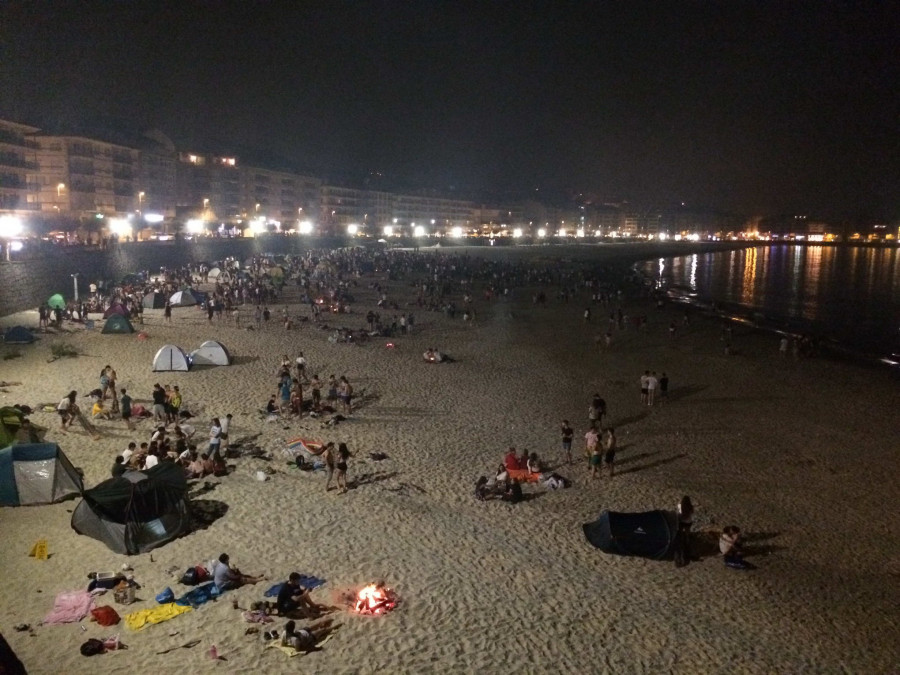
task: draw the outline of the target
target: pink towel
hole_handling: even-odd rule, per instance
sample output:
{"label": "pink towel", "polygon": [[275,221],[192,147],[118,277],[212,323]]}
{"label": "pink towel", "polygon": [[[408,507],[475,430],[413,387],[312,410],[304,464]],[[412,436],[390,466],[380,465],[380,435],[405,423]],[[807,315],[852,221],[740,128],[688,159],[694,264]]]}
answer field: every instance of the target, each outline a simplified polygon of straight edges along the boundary
{"label": "pink towel", "polygon": [[88,614],[93,605],[93,596],[86,591],[69,591],[59,593],[55,599],[53,608],[43,620],[43,625],[55,625],[80,621]]}

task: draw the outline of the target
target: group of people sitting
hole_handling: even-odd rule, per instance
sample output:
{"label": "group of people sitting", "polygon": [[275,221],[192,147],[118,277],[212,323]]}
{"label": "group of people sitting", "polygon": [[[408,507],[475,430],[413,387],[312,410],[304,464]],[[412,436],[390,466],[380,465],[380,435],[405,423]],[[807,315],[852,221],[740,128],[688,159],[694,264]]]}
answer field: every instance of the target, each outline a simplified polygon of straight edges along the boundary
{"label": "group of people sitting", "polygon": [[189,441],[195,432],[194,428],[186,424],[176,425],[170,433],[163,425],[155,428],[148,442],[130,442],[127,447],[120,455],[116,456],[112,470],[113,477],[117,477],[130,470],[139,471],[150,469],[162,462],[173,462],[184,468],[187,478],[199,478],[209,475],[224,475],[228,472],[222,456],[209,453],[199,453],[196,446]]}
{"label": "group of people sitting", "polygon": [[448,363],[453,361],[453,359],[439,351],[437,348],[429,347],[423,354],[423,360],[429,363]]}

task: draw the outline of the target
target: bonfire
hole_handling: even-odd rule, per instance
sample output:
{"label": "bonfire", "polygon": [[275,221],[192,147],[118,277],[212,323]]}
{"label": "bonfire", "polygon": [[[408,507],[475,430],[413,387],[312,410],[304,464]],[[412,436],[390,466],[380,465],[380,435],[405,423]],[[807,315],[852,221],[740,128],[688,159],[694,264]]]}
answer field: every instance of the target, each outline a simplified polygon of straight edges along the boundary
{"label": "bonfire", "polygon": [[397,605],[398,600],[393,590],[386,587],[383,582],[371,584],[365,587],[358,592],[354,609],[357,613],[369,615],[379,615],[384,614],[393,609]]}

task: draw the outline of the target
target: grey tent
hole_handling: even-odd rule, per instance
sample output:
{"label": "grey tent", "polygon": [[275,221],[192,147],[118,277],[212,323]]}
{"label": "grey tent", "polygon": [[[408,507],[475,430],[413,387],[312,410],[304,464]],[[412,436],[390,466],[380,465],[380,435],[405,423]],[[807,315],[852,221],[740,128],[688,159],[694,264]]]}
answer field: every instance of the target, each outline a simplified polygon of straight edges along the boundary
{"label": "grey tent", "polygon": [[147,552],[190,531],[190,514],[187,493],[188,487],[182,466],[169,462],[162,462],[156,466],[143,472],[128,471],[119,477],[111,478],[84,492],[82,501],[74,510],[71,522],[72,528],[78,533],[92,537],[106,544],[112,551],[129,555]]}
{"label": "grey tent", "polygon": [[80,493],[82,489],[82,478],[56,443],[23,443],[12,445],[0,450],[0,505],[11,506],[45,504],[56,502]]}
{"label": "grey tent", "polygon": [[159,292],[151,292],[144,295],[142,302],[143,307],[147,309],[161,309],[165,307],[166,299],[165,295]]}
{"label": "grey tent", "polygon": [[669,555],[673,548],[677,532],[677,515],[670,511],[655,510],[641,513],[625,513],[606,511],[594,522],[583,525],[584,534],[592,545],[606,553],[662,559]]}

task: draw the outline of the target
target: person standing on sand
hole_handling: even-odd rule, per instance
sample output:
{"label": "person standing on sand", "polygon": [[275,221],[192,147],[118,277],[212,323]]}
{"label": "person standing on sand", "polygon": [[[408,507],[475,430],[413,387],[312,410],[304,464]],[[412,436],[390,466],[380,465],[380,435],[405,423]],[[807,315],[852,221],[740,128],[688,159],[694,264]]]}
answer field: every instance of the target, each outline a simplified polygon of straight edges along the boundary
{"label": "person standing on sand", "polygon": [[299,355],[296,359],[296,364],[297,376],[301,383],[307,380],[306,373],[307,361],[302,351],[300,351]]}
{"label": "person standing on sand", "polygon": [[782,358],[786,358],[788,350],[788,346],[789,344],[787,336],[782,336],[779,345],[779,353]]}
{"label": "person standing on sand", "polygon": [[159,383],[156,383],[152,392],[153,408],[154,422],[161,424],[167,424],[166,399],[167,399],[165,391]]}
{"label": "person standing on sand", "polygon": [[338,395],[341,401],[345,415],[350,415],[352,412],[352,400],[353,388],[346,377],[347,376],[341,376],[338,388]]}
{"label": "person standing on sand", "polygon": [[690,558],[690,540],[694,509],[692,502],[689,496],[683,496],[676,507],[676,512],[678,520],[678,530],[676,535],[675,548],[675,565],[678,567],[685,566]]}
{"label": "person standing on sand", "polygon": [[653,406],[657,390],[659,385],[659,381],[654,370],[647,380],[647,402],[648,406]]}
{"label": "person standing on sand", "polygon": [[122,419],[125,421],[128,429],[133,431],[135,427],[134,423],[131,421],[132,411],[132,398],[127,393],[126,389],[122,387],[121,392],[120,408]]}
{"label": "person standing on sand", "polygon": [[597,431],[595,427],[591,425],[585,435],[585,454],[589,461],[594,451],[598,448],[600,439]]}
{"label": "person standing on sand", "polygon": [[222,431],[220,422],[218,418],[214,418],[211,423],[208,453],[213,462],[218,461],[220,457],[221,435]]}
{"label": "person standing on sand", "polygon": [[61,431],[66,432],[68,427],[75,418],[78,412],[78,407],[76,403],[77,393],[75,390],[69,392],[60,402],[57,407],[57,412],[61,420]]}
{"label": "person standing on sand", "polygon": [[346,443],[340,442],[338,448],[338,454],[336,464],[336,482],[340,493],[346,493],[348,489],[347,487],[346,476],[348,468],[348,461],[350,454],[348,447]]}
{"label": "person standing on sand", "polygon": [[167,323],[171,323],[172,313],[172,306],[170,301],[167,299],[164,308],[164,321]]}
{"label": "person standing on sand", "polygon": [[326,477],[326,483],[325,490],[327,493],[330,489],[330,484],[334,473],[335,465],[335,456],[334,443],[330,442],[326,444],[321,456],[325,465]]}
{"label": "person standing on sand", "polygon": [[650,371],[646,370],[644,374],[640,378],[641,402],[642,406],[643,405],[647,404],[648,398],[648,384],[650,375]]}
{"label": "person standing on sand", "polygon": [[318,411],[321,404],[321,382],[317,374],[314,374],[310,383],[312,402],[312,409]]}
{"label": "person standing on sand", "polygon": [[614,465],[617,446],[617,442],[614,428],[610,427],[607,431],[607,434],[604,443],[604,462],[609,471],[610,478],[614,477]]}
{"label": "person standing on sand", "polygon": [[572,464],[572,455],[571,453],[572,443],[574,436],[574,431],[569,424],[568,420],[563,420],[561,424],[562,446],[564,454],[566,458],[566,464]]}

